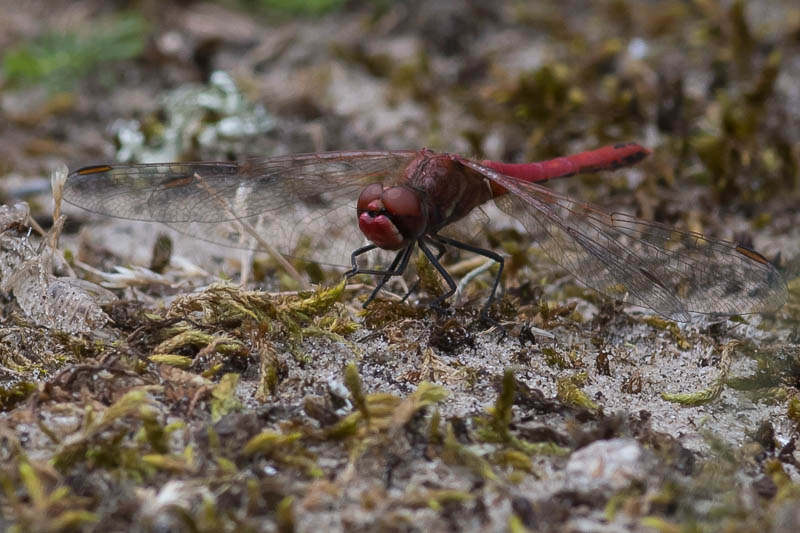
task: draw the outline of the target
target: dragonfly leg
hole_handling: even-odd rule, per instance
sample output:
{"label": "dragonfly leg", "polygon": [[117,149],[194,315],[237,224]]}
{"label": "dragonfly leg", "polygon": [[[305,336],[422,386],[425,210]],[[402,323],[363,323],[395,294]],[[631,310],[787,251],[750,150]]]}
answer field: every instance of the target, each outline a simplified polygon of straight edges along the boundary
{"label": "dragonfly leg", "polygon": [[[446,247],[441,243],[437,241],[433,240],[427,240],[426,238],[426,242],[436,248],[436,260],[439,261],[446,251]],[[408,291],[403,298],[402,301],[404,301],[412,294],[416,291],[420,283],[419,278]]]}
{"label": "dragonfly leg", "polygon": [[[409,245],[404,249],[397,253],[388,270],[382,272],[384,275],[363,305],[364,309],[373,300],[382,288],[393,276],[402,275],[405,271],[408,265],[410,257],[413,251],[413,245]],[[403,300],[408,296],[406,295]]]}
{"label": "dragonfly leg", "polygon": [[[398,265],[406,252],[410,256],[413,247],[413,243],[404,248],[399,251],[388,269],[365,269],[361,268],[356,265],[350,270],[345,273],[345,276],[349,278],[357,274],[362,274],[380,276],[386,276],[390,277],[399,275],[404,273],[409,260],[404,261],[399,267]],[[352,260],[355,263],[355,256],[378,247],[372,244],[372,247],[366,246],[357,250],[351,254]]]}
{"label": "dragonfly leg", "polygon": [[363,269],[358,266],[357,261],[358,256],[377,248],[374,244],[367,245],[357,249],[351,255],[351,263],[353,268],[344,275],[349,278],[357,274],[363,274],[379,276],[383,276],[377,285],[363,305],[363,307],[367,307],[386,283],[394,276],[401,275],[405,272],[414,247],[413,243],[397,253],[388,269],[383,270],[375,269]]}
{"label": "dragonfly leg", "polygon": [[357,261],[357,257],[378,247],[374,244],[370,244],[354,250],[351,255],[351,261],[352,269],[345,273],[345,277],[349,278],[361,272],[358,266]]}
{"label": "dragonfly leg", "polygon": [[496,276],[489,296],[481,312],[482,317],[492,323],[497,322],[488,317],[488,310],[493,302],[501,279],[504,266],[504,258],[500,255],[492,251],[477,247],[446,237],[436,235],[434,238],[443,245],[448,245],[473,253],[486,257],[498,263],[499,267],[498,272]]}
{"label": "dragonfly leg", "polygon": [[[431,307],[439,312],[443,312],[445,311],[440,304],[445,300],[455,293],[457,287],[455,282],[446,270],[441,264],[439,260],[422,240],[418,240],[418,244],[420,248],[432,264],[444,279],[448,285],[449,289],[446,293],[436,298],[430,305]],[[439,244],[443,244],[441,240]],[[440,249],[438,246],[436,250]]]}

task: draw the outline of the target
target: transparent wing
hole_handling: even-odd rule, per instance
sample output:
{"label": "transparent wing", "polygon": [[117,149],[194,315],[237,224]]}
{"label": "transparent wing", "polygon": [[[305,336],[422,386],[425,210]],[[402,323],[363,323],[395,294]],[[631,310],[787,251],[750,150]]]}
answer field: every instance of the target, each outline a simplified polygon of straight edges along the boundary
{"label": "transparent wing", "polygon": [[506,176],[474,162],[463,160],[464,164],[480,172],[511,192],[495,199],[496,205],[503,211],[519,220],[530,233],[545,235],[540,244],[550,257],[590,287],[614,298],[626,298],[629,302],[651,309],[662,315],[682,321],[690,321],[690,312],[704,313],[741,314],[778,309],[788,297],[786,282],[779,272],[760,254],[743,246],[676,229],[665,225],[648,222],[620,213],[609,214],[586,203],[580,203],[541,186]]}
{"label": "transparent wing", "polygon": [[472,242],[476,241],[481,233],[487,230],[491,219],[482,206],[479,206],[470,211],[467,216],[454,223],[448,225],[436,233],[440,235],[464,242]]}
{"label": "transparent wing", "polygon": [[325,264],[348,265],[350,252],[366,242],[357,227],[355,205],[361,189],[368,184],[378,182],[393,184],[402,176],[402,171],[416,154],[413,150],[306,154],[250,159],[237,162],[214,162],[131,165],[105,165],[83,168],[70,174],[64,188],[64,200],[92,212],[119,218],[162,222],[188,235],[227,246],[257,249],[261,248],[242,229],[240,222],[249,223],[256,229],[263,240],[283,254],[311,260]]}

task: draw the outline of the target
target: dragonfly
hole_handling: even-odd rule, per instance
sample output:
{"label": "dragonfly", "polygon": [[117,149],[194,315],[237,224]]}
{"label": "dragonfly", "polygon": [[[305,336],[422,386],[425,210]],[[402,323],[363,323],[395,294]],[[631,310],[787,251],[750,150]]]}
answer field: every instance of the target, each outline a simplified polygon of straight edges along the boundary
{"label": "dragonfly", "polygon": [[[111,217],[160,222],[189,235],[226,245],[259,249],[269,246],[284,256],[348,268],[346,275],[365,274],[377,276],[377,285],[364,305],[368,304],[391,278],[404,274],[415,248],[423,253],[447,283],[448,289],[430,304],[436,309],[456,291],[456,284],[440,261],[449,247],[464,250],[495,260],[499,266],[482,313],[486,313],[495,298],[505,261],[499,253],[471,244],[476,228],[486,227],[488,220],[484,207],[491,203],[521,223],[548,255],[585,285],[609,297],[640,306],[677,321],[690,321],[693,314],[738,315],[776,310],[784,304],[788,293],[784,277],[764,255],[741,243],[720,240],[617,212],[611,213],[543,186],[545,180],[627,167],[645,158],[650,151],[635,143],[621,143],[550,160],[519,164],[471,159],[454,153],[439,153],[428,149],[391,151],[345,151],[258,157],[229,162],[199,162],[151,164],[103,164],[84,167],[69,173],[62,198],[83,209]],[[394,255],[385,257],[384,268],[362,267],[363,255],[382,251]],[[237,222],[252,224],[262,238],[249,244]]]}

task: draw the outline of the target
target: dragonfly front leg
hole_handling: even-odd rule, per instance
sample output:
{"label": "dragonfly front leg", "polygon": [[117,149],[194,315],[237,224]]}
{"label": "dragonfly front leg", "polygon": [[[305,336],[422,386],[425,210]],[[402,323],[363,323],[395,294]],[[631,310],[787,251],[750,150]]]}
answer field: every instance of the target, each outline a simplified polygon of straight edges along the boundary
{"label": "dragonfly front leg", "polygon": [[345,277],[348,279],[361,272],[357,263],[357,257],[378,247],[374,244],[370,244],[357,249],[351,253],[351,261],[352,269],[345,273]]}
{"label": "dragonfly front leg", "polygon": [[[413,245],[410,245],[396,254],[395,258],[384,276],[364,303],[362,307],[366,307],[375,298],[378,293],[388,281],[392,277],[398,275],[402,275],[405,271],[408,265],[410,257],[413,251]],[[403,301],[407,298],[408,294],[403,297]]]}
{"label": "dragonfly front leg", "polygon": [[363,307],[367,307],[387,282],[394,276],[402,275],[407,268],[414,247],[413,243],[397,253],[394,258],[388,269],[383,270],[361,269],[357,264],[357,256],[377,248],[374,244],[365,246],[354,251],[351,255],[352,270],[348,271],[345,275],[349,278],[357,274],[365,274],[370,275],[383,276],[377,285],[363,305]]}

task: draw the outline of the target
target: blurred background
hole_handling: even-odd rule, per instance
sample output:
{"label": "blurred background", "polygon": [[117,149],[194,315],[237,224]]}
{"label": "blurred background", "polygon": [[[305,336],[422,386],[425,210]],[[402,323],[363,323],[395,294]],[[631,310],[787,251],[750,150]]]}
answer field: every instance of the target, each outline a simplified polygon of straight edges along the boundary
{"label": "blurred background", "polygon": [[587,177],[555,184],[583,199],[630,210],[640,216],[728,238],[746,239],[765,231],[766,253],[771,257],[796,242],[800,144],[800,7],[792,0],[753,1],[673,0],[651,2],[616,0],[505,1],[459,0],[440,1],[238,0],[214,1],[3,1],[0,5],[0,201],[25,198],[47,187],[46,174],[61,161],[70,167],[113,160],[142,162],[211,159],[329,150],[429,148],[515,162],[553,157],[618,141],[638,141],[655,151],[639,172]]}
{"label": "blurred background", "polygon": [[[92,331],[93,337],[64,336],[26,322],[12,304],[0,308],[0,527],[19,519],[19,531],[295,531],[348,531],[796,531],[800,522],[795,439],[800,418],[799,268],[800,232],[800,6],[797,0],[360,0],[25,0],[0,0],[0,203],[27,201],[40,224],[52,223],[49,173],[65,162],[71,169],[93,163],[230,159],[327,150],[428,148],[511,162],[545,159],[623,141],[639,142],[654,153],[633,169],[552,181],[548,186],[610,209],[752,245],[785,271],[793,296],[777,317],[679,327],[654,316],[622,313],[610,300],[570,290],[571,276],[525,264],[538,258],[517,229],[485,232],[489,247],[510,257],[503,273],[510,287],[499,311],[519,323],[507,333],[475,332],[450,319],[441,324],[423,306],[373,305],[361,331],[344,304],[316,310],[236,296],[226,288],[190,295],[195,265],[175,267],[166,282],[113,269],[118,265],[169,263],[171,247],[146,228],[105,235],[112,244],[130,243],[126,251],[108,253],[96,236],[119,224],[73,209],[60,244],[94,268],[79,267],[87,279],[120,281],[125,297],[98,314],[100,324],[71,320],[82,308],[52,291],[75,331]],[[290,290],[278,267],[246,257],[260,288]],[[27,261],[28,299],[44,318],[52,318],[34,262]],[[474,280],[472,302],[484,302],[493,275],[485,271],[483,289]],[[447,394],[424,380],[445,384],[451,395],[428,419],[421,412]],[[370,290],[357,286],[345,303],[355,311]],[[35,254],[22,228],[14,227],[17,249]],[[113,336],[101,337],[107,318],[114,325]],[[92,234],[76,246],[78,226]],[[615,436],[636,445],[614,449]]]}

